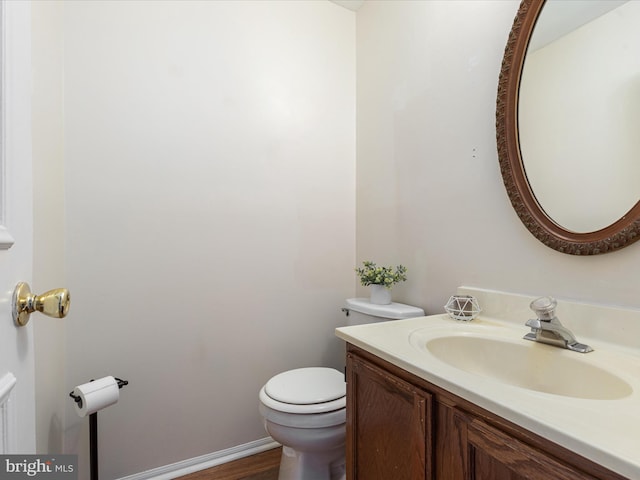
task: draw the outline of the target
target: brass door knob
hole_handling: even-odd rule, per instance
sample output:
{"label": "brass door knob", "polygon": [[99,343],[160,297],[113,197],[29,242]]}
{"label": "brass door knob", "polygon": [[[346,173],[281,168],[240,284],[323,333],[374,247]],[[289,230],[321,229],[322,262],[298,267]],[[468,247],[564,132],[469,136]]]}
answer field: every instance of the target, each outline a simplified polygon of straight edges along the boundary
{"label": "brass door knob", "polygon": [[27,324],[31,313],[37,311],[54,318],[62,318],[66,316],[70,307],[70,295],[67,289],[61,288],[48,291],[41,295],[36,295],[31,293],[29,285],[24,282],[19,282],[13,293],[12,312],[14,323],[18,326],[23,326]]}

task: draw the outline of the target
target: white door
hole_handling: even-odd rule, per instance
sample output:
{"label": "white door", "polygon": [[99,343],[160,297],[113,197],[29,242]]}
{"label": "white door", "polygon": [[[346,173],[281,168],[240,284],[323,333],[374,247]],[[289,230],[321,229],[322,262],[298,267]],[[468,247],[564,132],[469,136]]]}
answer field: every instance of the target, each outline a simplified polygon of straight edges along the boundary
{"label": "white door", "polygon": [[31,21],[30,2],[18,0],[2,0],[0,4],[1,26],[1,58],[0,135],[0,453],[35,453],[35,401],[33,320],[24,327],[15,327],[11,312],[12,294],[17,282],[30,282],[32,273],[32,248],[33,242],[32,209],[31,122]]}

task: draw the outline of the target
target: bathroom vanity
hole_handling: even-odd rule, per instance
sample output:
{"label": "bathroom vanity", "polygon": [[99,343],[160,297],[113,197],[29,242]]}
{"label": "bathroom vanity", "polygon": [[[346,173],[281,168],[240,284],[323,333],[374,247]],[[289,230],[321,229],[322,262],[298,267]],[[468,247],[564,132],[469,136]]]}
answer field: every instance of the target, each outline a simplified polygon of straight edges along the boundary
{"label": "bathroom vanity", "polygon": [[347,356],[347,469],[350,479],[458,479],[513,480],[522,478],[546,480],[553,479],[580,480],[591,479],[616,480],[625,478],[477,406],[357,347],[349,344]]}
{"label": "bathroom vanity", "polygon": [[[623,344],[624,338],[607,338],[605,343],[594,336],[600,333],[596,319],[601,319],[604,310],[584,305],[561,303],[560,313],[579,338],[588,340],[594,347],[594,352],[583,354],[523,340],[526,329],[528,297],[464,288],[458,292],[478,296],[486,314],[471,322],[460,322],[443,315],[337,329],[337,335],[347,342],[347,470],[349,479],[445,479],[449,480],[584,479],[618,480],[640,478],[640,401],[639,390],[640,359],[637,350]],[[637,328],[639,311],[612,310],[620,322],[618,335],[627,336],[631,328]],[[569,318],[578,314],[581,326]],[[503,317],[518,318],[515,322],[505,321]]]}

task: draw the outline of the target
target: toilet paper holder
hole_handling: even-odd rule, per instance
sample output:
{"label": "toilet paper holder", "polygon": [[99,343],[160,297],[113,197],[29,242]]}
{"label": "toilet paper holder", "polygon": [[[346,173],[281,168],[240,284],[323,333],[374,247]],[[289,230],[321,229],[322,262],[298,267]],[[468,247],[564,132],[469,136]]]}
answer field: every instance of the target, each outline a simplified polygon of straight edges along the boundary
{"label": "toilet paper holder", "polygon": [[[80,407],[82,407],[82,398],[79,396],[77,394],[76,396],[72,390],[69,395],[78,405]],[[114,377],[117,382],[118,388],[121,389],[129,383],[127,380],[123,380],[116,377]]]}
{"label": "toilet paper holder", "polygon": [[[90,480],[98,480],[98,434],[97,411],[95,411],[89,415],[90,423]],[[76,403],[79,408],[82,408],[82,399],[79,395],[75,395],[73,390],[69,395]],[[123,380],[116,377],[112,377],[117,383],[118,389],[121,389],[130,382]],[[93,378],[90,382],[94,382]]]}

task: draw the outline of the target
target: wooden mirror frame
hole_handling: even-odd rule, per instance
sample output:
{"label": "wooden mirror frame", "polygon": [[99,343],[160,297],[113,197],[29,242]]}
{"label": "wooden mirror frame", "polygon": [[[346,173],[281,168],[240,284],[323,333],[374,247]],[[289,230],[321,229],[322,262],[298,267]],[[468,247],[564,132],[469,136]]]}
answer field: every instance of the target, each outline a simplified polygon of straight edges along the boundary
{"label": "wooden mirror frame", "polygon": [[520,219],[531,233],[544,244],[560,252],[575,255],[593,255],[611,252],[623,248],[640,239],[640,201],[620,219],[607,227],[596,231],[585,233],[572,232],[555,223],[544,211],[535,197],[527,178],[520,149],[518,125],[518,105],[520,81],[528,44],[538,17],[546,0],[522,0],[511,30],[505,50],[499,79],[496,112],[496,131],[499,162],[504,184],[511,202]]}

